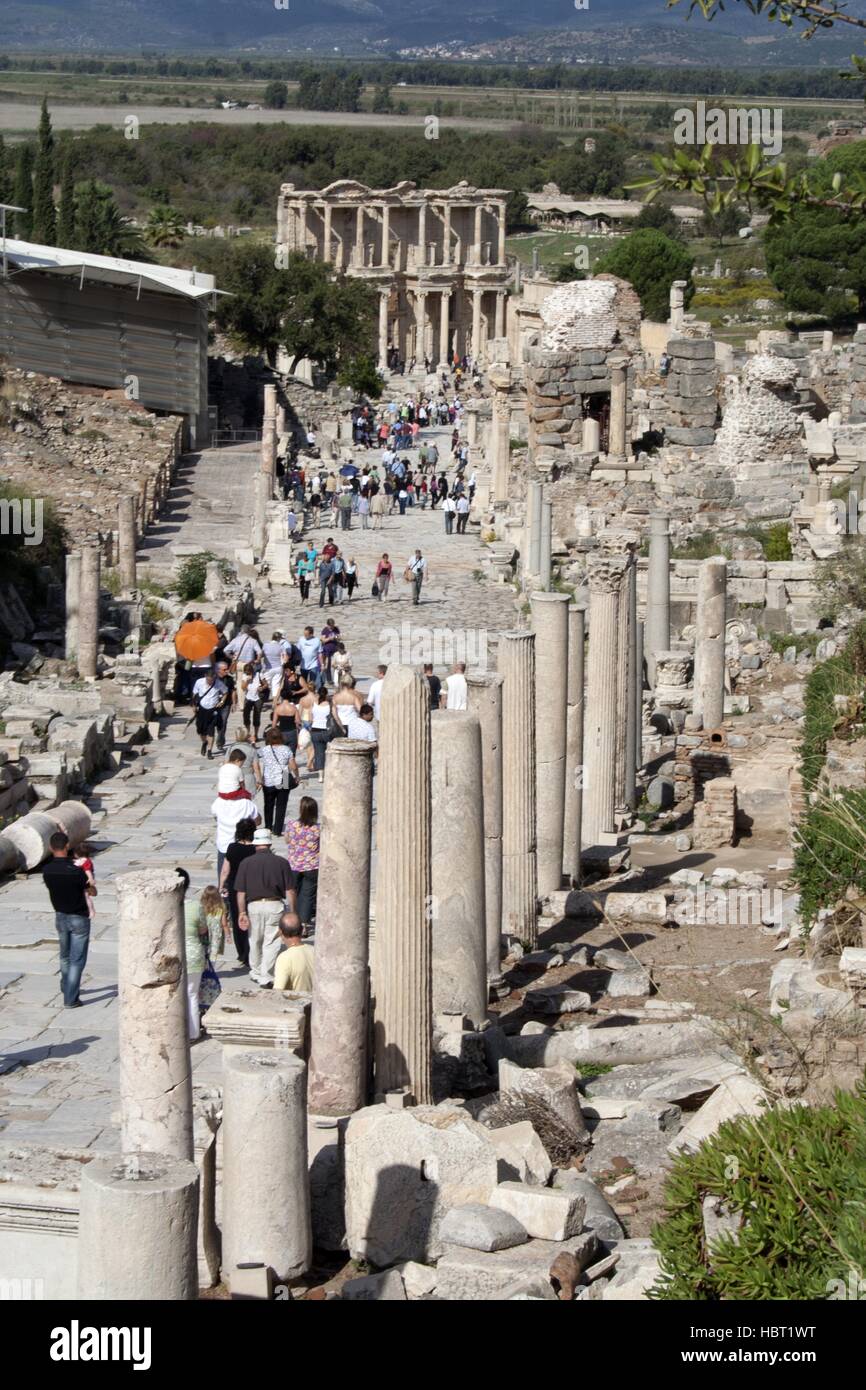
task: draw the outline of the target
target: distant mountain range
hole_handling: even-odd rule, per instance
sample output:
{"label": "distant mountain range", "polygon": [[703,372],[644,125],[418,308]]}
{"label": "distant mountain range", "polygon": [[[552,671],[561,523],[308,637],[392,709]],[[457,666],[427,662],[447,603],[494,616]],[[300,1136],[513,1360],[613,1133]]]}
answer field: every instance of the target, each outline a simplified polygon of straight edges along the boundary
{"label": "distant mountain range", "polygon": [[[734,1],[710,25],[698,15],[687,21],[688,0],[669,10],[663,0],[589,0],[587,9],[576,9],[574,0],[347,0],[284,0],[285,8],[276,0],[81,0],[4,0],[1,48],[8,52],[46,50],[88,53],[154,51],[214,52],[229,50],[261,54],[395,55],[403,51],[475,56],[500,56],[503,60],[715,63],[730,60],[742,65],[843,65],[860,40],[857,31],[841,26],[806,43],[795,34],[750,13]],[[849,0],[849,13],[866,16],[866,0]]]}

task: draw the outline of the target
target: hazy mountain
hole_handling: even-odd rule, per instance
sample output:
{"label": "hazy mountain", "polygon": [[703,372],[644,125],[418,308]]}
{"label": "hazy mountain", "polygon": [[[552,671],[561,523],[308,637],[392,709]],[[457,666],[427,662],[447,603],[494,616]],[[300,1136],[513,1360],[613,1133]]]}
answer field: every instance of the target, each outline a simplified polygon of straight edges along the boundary
{"label": "hazy mountain", "polygon": [[[277,8],[277,0],[102,0],[4,0],[4,25],[0,46],[8,51],[42,48],[83,52],[152,49],[217,51],[224,48],[254,52],[394,52],[402,48],[445,44],[473,46],[553,31],[566,46],[586,35],[595,51],[603,35],[621,60],[636,60],[629,48],[644,30],[676,32],[677,48],[694,61],[717,61],[720,42],[734,40],[748,62],[748,50],[772,45],[775,54],[790,52],[794,61],[827,61],[830,44],[836,61],[842,55],[837,35],[819,35],[809,45],[733,3],[709,25],[700,16],[687,20],[688,0],[671,10],[663,0],[588,0],[588,9],[576,10],[574,0],[378,0],[285,0],[286,8]],[[846,53],[856,48],[858,35],[850,30],[843,35]],[[849,12],[866,15],[866,0],[850,0]]]}

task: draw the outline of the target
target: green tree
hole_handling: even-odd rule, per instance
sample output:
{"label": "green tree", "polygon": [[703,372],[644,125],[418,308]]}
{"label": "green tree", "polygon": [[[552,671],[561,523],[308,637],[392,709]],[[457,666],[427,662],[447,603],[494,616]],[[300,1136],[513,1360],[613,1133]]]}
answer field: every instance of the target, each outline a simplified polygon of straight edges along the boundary
{"label": "green tree", "polygon": [[32,236],[34,241],[43,245],[54,245],[56,240],[57,218],[53,195],[54,183],[54,141],[46,98],[43,98],[37,140],[37,150],[34,167]]}
{"label": "green tree", "polygon": [[139,234],[121,214],[110,188],[94,180],[89,180],[76,188],[75,240],[77,250],[109,256],[141,258],[145,256],[145,246]]}
{"label": "green tree", "polygon": [[[700,230],[702,235],[714,241],[721,247],[725,237],[735,236],[740,228],[744,221],[743,214],[733,205],[723,206],[716,215],[707,209],[701,219]],[[650,205],[649,211],[655,205]]]}
{"label": "green tree", "polygon": [[[768,228],[765,237],[765,251],[768,274],[791,310],[820,314],[832,320],[866,313],[866,217],[842,217],[832,208],[801,207],[793,211],[786,221]],[[848,179],[866,178],[866,141],[836,149],[812,171],[812,187],[827,192],[837,177]]]}
{"label": "green tree", "polygon": [[0,135],[0,202],[7,203],[12,203],[13,185],[12,170],[8,152],[5,146],[2,135]]}
{"label": "green tree", "polygon": [[212,271],[216,276],[218,288],[228,293],[219,300],[215,318],[218,328],[233,337],[248,351],[263,355],[272,366],[282,339],[282,325],[288,302],[288,287],[284,272],[276,267],[273,247],[251,242],[236,242],[220,247]]}
{"label": "green tree", "polygon": [[20,146],[17,158],[12,203],[26,211],[14,214],[14,228],[16,236],[23,240],[32,240],[33,222],[33,149],[27,142]]}
{"label": "green tree", "polygon": [[390,87],[385,84],[377,84],[374,90],[371,107],[372,112],[385,114],[394,112],[394,104],[391,95]]}
{"label": "green tree", "polygon": [[685,303],[687,307],[696,291],[691,277],[692,257],[683,246],[656,230],[646,229],[633,232],[621,241],[596,264],[595,273],[608,272],[631,283],[641,300],[644,317],[660,322],[666,322],[668,317],[670,287],[675,280],[686,280]]}
{"label": "green tree", "polygon": [[650,204],[643,207],[633,224],[635,230],[652,229],[659,231],[674,240],[680,239],[680,228],[678,220],[670,208],[659,204]]}
{"label": "green tree", "polygon": [[379,373],[373,356],[368,353],[361,353],[347,360],[341,367],[338,374],[338,383],[352,390],[356,398],[365,397],[371,400],[380,399],[384,386],[384,381]]}
{"label": "green tree", "polygon": [[564,151],[552,161],[552,174],[563,193],[577,197],[608,196],[621,190],[625,176],[626,151],[623,142],[610,132],[594,132],[589,138],[595,142],[595,148],[587,150],[583,143],[577,142],[571,149]]}
{"label": "green tree", "polygon": [[285,109],[288,104],[288,88],[286,83],[282,81],[271,81],[266,85],[263,95],[263,103],[265,107],[272,109]]}
{"label": "green tree", "polygon": [[150,210],[145,230],[145,240],[152,246],[158,248],[179,246],[185,238],[185,224],[181,213],[173,207],[165,204],[158,204]]}
{"label": "green tree", "polygon": [[71,248],[75,246],[75,188],[71,153],[67,150],[62,166],[57,224],[57,246]]}

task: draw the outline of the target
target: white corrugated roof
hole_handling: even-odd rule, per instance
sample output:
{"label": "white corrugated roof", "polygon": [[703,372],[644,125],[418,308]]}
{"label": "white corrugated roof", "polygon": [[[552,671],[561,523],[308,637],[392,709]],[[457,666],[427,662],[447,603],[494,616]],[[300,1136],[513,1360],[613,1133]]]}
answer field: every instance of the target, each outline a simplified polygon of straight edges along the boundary
{"label": "white corrugated roof", "polygon": [[93,280],[122,285],[137,285],[197,300],[217,292],[215,277],[200,272],[46,246],[8,238],[4,241],[6,258],[20,269],[29,269],[72,276],[83,274],[85,282]]}

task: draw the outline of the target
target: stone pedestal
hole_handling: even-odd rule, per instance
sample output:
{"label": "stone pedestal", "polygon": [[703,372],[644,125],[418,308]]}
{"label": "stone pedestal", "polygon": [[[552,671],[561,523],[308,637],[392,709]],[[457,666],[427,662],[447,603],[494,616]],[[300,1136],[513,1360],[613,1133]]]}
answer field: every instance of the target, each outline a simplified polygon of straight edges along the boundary
{"label": "stone pedestal", "polygon": [[535,739],[536,733],[535,697],[535,634],[516,631],[501,633],[498,650],[498,666],[503,683],[503,931],[534,947],[537,941],[537,896]]}
{"label": "stone pedestal", "polygon": [[137,576],[136,555],[137,541],[135,501],[132,496],[120,497],[118,504],[118,565],[121,588],[125,593],[134,590],[137,586]]}
{"label": "stone pedestal", "polygon": [[187,1013],[184,919],[180,881],[172,870],[150,870],[123,874],[116,879],[119,927],[118,955],[121,1146],[124,1153],[159,1153],[179,1159],[193,1158],[193,1125],[190,1050]]}
{"label": "stone pedestal", "polygon": [[709,558],[702,563],[698,573],[693,713],[700,715],[705,729],[714,729],[722,723],[724,713],[725,637],[727,562],[723,556]]}
{"label": "stone pedestal", "polygon": [[569,595],[556,593],[534,593],[531,599],[532,625],[535,636],[535,695],[536,765],[537,887],[541,897],[561,888],[564,831],[568,690],[568,651]]}
{"label": "stone pedestal", "polygon": [[234,990],[222,993],[206,1014],[208,1036],[221,1043],[224,1059],[239,1052],[272,1048],[278,1051],[289,1051],[304,1059],[309,1046],[311,994],[299,992],[262,990],[258,988],[252,990]]}
{"label": "stone pedestal", "polygon": [[77,652],[77,665],[80,676],[94,678],[97,673],[99,638],[100,592],[100,554],[97,546],[82,547],[79,590]]}
{"label": "stone pedestal", "polygon": [[645,637],[648,673],[650,685],[655,685],[657,653],[670,650],[670,530],[668,514],[657,512],[650,515],[649,558],[647,577],[647,591]]}
{"label": "stone pedestal", "polygon": [[316,964],[313,997],[308,1105],[313,1114],[343,1116],[367,1104],[369,1060],[369,939],[373,753],[370,743],[336,738],[330,745],[325,769],[316,936]]}
{"label": "stone pedestal", "polygon": [[583,453],[598,455],[600,449],[600,424],[598,420],[588,415],[583,421],[582,448]]}
{"label": "stone pedestal", "polygon": [[582,844],[589,847],[600,844],[601,836],[614,831],[616,749],[621,733],[618,722],[617,693],[617,664],[621,593],[628,562],[624,556],[593,556],[588,567],[590,598],[590,631],[585,729],[585,765]]}
{"label": "stone pedestal", "polygon": [[567,883],[578,885],[581,876],[580,861],[582,810],[584,775],[584,681],[585,651],[585,609],[576,605],[570,605],[568,611],[568,642],[565,785],[562,870]]}
{"label": "stone pedestal", "polygon": [[431,715],[431,794],[434,808],[431,842],[432,878],[432,989],[434,1018],[444,1013],[461,1014],[477,1027],[487,1018],[487,988],[484,830],[481,729],[477,716],[471,712],[439,710]]}
{"label": "stone pedestal", "polygon": [[157,1153],[125,1153],[96,1157],[81,1166],[80,1212],[78,1242],[78,1297],[85,1301],[177,1301],[198,1299],[197,1238],[199,1175],[194,1163]]}
{"label": "stone pedestal", "polygon": [[78,635],[81,569],[81,551],[73,551],[66,554],[65,579],[65,659],[70,662],[76,662],[78,651]]}
{"label": "stone pedestal", "polygon": [[497,674],[468,677],[468,707],[478,716],[481,733],[483,806],[485,849],[486,952],[488,987],[497,996],[504,985],[501,967],[502,951],[502,826],[503,822],[502,709],[503,678]]}
{"label": "stone pedestal", "polygon": [[238,1264],[261,1263],[271,1270],[277,1281],[294,1280],[310,1267],[312,1252],[309,1184],[307,1163],[306,1066],[290,1052],[246,1052],[225,1058],[222,1137],[223,1142],[222,1257],[223,1277],[230,1287]]}
{"label": "stone pedestal", "polygon": [[390,666],[382,690],[378,774],[378,860],[376,882],[377,963],[375,1022],[376,1092],[402,1091],[417,1104],[428,1104],[432,1096],[431,877],[431,826],[429,686],[421,673],[405,666]]}

